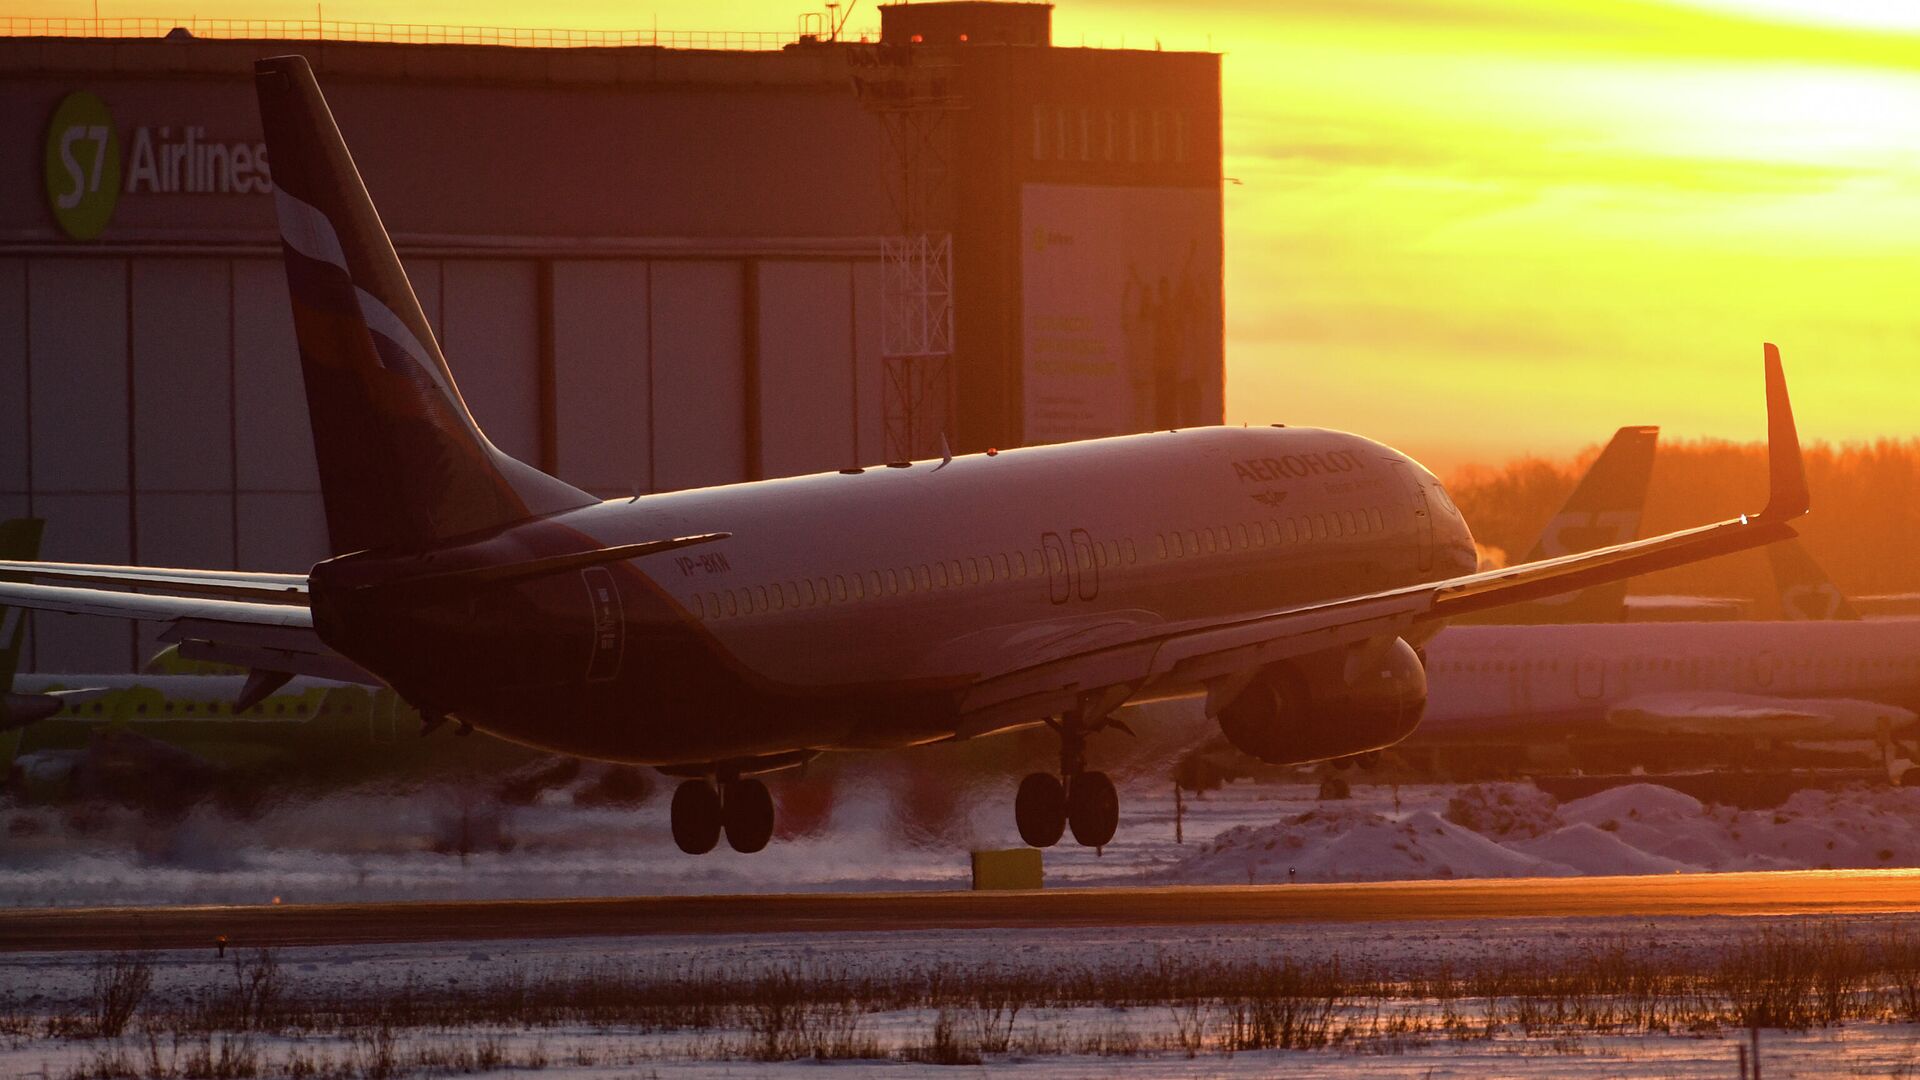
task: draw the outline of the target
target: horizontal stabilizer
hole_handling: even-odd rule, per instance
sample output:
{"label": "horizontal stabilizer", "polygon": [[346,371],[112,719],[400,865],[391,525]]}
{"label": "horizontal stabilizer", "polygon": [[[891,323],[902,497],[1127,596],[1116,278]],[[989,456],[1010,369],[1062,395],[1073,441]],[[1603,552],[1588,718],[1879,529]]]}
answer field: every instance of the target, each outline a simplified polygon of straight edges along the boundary
{"label": "horizontal stabilizer", "polygon": [[613,546],[513,563],[485,565],[405,576],[361,586],[361,591],[444,593],[512,583],[607,563],[618,562],[728,538],[731,533],[715,532],[668,539]]}
{"label": "horizontal stabilizer", "polygon": [[20,729],[57,714],[64,704],[60,697],[49,694],[35,694],[8,692],[0,695],[0,733]]}
{"label": "horizontal stabilizer", "polygon": [[292,677],[291,673],[256,668],[251,671],[240,693],[232,703],[232,712],[241,713],[259,704],[290,682]]}
{"label": "horizontal stabilizer", "polygon": [[122,565],[0,560],[0,576],[7,580],[65,581],[88,585],[128,588],[152,588],[269,603],[307,604],[308,582],[307,574],[136,567]]}

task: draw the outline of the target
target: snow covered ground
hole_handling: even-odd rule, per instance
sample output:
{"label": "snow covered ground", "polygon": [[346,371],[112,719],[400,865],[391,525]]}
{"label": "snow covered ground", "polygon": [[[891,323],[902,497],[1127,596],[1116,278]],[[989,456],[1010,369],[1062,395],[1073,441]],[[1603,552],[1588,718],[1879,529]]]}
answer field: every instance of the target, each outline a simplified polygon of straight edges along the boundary
{"label": "snow covered ground", "polygon": [[[921,815],[936,826],[903,821],[901,784],[843,782],[812,826],[750,857],[724,849],[693,859],[674,850],[666,828],[665,791],[634,807],[579,806],[558,790],[530,806],[509,807],[449,788],[393,793],[363,792],[274,803],[254,819],[236,820],[207,805],[157,825],[114,809],[0,808],[0,906],[370,900],[965,887],[970,849],[1018,845],[1010,813],[1013,779],[982,781]],[[1115,842],[1099,852],[1065,843],[1045,853],[1049,885],[1368,880],[1920,865],[1920,789],[1803,790],[1775,810],[1747,811],[1709,805],[1650,783],[1618,788],[1562,805],[1528,784],[1384,786],[1356,782],[1352,799],[1320,802],[1316,783],[1235,783],[1200,798],[1186,796],[1178,843],[1172,786],[1135,780],[1125,786],[1122,824]]]}
{"label": "snow covered ground", "polygon": [[[1710,970],[1742,941],[1834,935],[1865,944],[1912,939],[1920,926],[1911,916],[1840,919],[1513,920],[1478,923],[1071,930],[679,937],[285,949],[274,958],[272,1023],[183,1032],[179,1016],[247,981],[245,957],[218,959],[209,951],[156,953],[145,1003],[118,1038],[84,1033],[106,960],[80,954],[0,956],[0,1076],[68,1080],[128,1068],[131,1075],[192,1073],[195,1054],[249,1055],[259,1075],[420,1076],[463,1074],[579,1077],[817,1075],[822,1063],[809,1057],[757,1060],[769,1013],[764,1009],[671,1025],[635,1017],[516,1024],[435,1016],[356,1025],[328,1021],[329,1005],[303,1014],[299,1002],[399,1003],[419,1015],[463,993],[500,1008],[503,988],[531,998],[543,979],[599,974],[612,982],[721,976],[740,982],[788,973],[948,988],[940,1007],[919,999],[830,1012],[844,1045],[865,1048],[839,1066],[875,1078],[953,1071],[914,1061],[943,1021],[955,1028],[959,1059],[987,1072],[1039,1075],[1469,1077],[1732,1076],[1745,1031],[1722,1021],[1660,1031],[1629,1023],[1519,1022],[1514,997],[1484,997],[1476,972],[1577,969],[1594,956],[1618,949],[1667,971]],[[1358,1032],[1312,1050],[1228,1050],[1226,1003],[1035,1004],[1009,1011],[1006,1000],[974,998],[966,980],[978,972],[1044,980],[1216,964],[1325,966],[1335,962],[1359,984],[1388,987],[1341,1003],[1335,1023]],[[1837,1025],[1761,1033],[1767,1076],[1908,1075],[1920,1047],[1920,1029],[1895,1006],[1891,1013],[1865,1007]],[[1436,1001],[1418,981],[1451,977],[1460,995]],[[979,1041],[997,1031],[1009,1049],[980,1051]],[[1870,977],[1852,983],[1864,998],[1874,984]]]}
{"label": "snow covered ground", "polygon": [[[757,856],[682,857],[665,833],[664,792],[633,808],[576,805],[565,790],[513,809],[449,789],[286,800],[245,821],[204,809],[161,825],[119,811],[0,808],[0,905],[367,899],[963,887],[969,848],[1013,845],[1009,781],[984,783],[951,799],[945,828],[903,811],[900,784],[843,784],[815,822]],[[1308,881],[1920,865],[1920,790],[1804,790],[1773,811],[1736,811],[1643,783],[1561,804],[1529,784],[1355,786],[1351,799],[1320,801],[1316,783],[1239,783],[1184,802],[1178,843],[1172,788],[1127,782],[1120,839],[1100,853],[1064,845],[1047,853],[1048,884]],[[1609,948],[1631,948],[1677,970],[1713,970],[1732,946],[1769,930],[1788,937],[1842,930],[1870,942],[1920,940],[1920,918],[1872,917],[1819,922],[1741,919],[1519,920],[1473,923],[674,937],[288,949],[275,956],[282,993],[356,1000],[446,994],[607,969],[641,980],[697,971],[741,978],[823,970],[922,983],[979,971],[1084,972],[1136,963],[1328,965],[1396,985],[1446,972],[1464,984],[1482,970],[1570,970]],[[1664,1030],[1484,1022],[1499,996],[1440,1001],[1402,989],[1340,1006],[1336,1021],[1359,1033],[1313,1050],[1228,1050],[1225,1004],[1046,1004],[997,1019],[965,997],[948,1017],[983,1072],[1046,1075],[1470,1077],[1734,1076],[1741,1032],[1724,1020]],[[695,1028],[612,1022],[469,1023],[184,1032],[135,1018],[118,1038],[92,1037],[68,1021],[89,1014],[104,959],[83,954],[0,955],[0,1076],[76,1080],[87,1076],[216,1074],[221,1052],[267,1076],[545,1075],[583,1077],[817,1075],[818,1060],[755,1060],[756,1023],[739,1015]],[[1883,1002],[1839,1025],[1763,1033],[1767,1076],[1908,1075],[1920,1054],[1920,1028],[1876,974],[1859,984]],[[914,1001],[839,1014],[827,1025],[862,1055],[841,1065],[875,1077],[918,1075],[945,1010]],[[201,951],[152,956],[151,1002],[202,1002],[244,981],[233,960]],[[1001,1024],[1006,1051],[977,1049],[987,1025]],[[1196,1023],[1205,1029],[1190,1058],[1182,1045]]]}

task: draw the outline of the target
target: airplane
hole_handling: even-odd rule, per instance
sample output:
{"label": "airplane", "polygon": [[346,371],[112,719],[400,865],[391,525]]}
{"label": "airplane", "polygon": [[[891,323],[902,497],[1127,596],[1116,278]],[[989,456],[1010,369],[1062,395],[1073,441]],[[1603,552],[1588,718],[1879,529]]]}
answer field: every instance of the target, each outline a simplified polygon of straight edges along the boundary
{"label": "airplane", "polygon": [[301,676],[255,701],[242,701],[248,673],[211,665],[184,665],[170,649],[137,673],[83,674],[0,674],[0,682],[12,676],[8,699],[47,703],[0,740],[0,792],[29,803],[62,803],[78,798],[101,798],[150,810],[178,810],[206,798],[231,811],[248,812],[268,794],[335,789],[365,783],[402,783],[513,776],[542,757],[528,748],[487,738],[427,741],[411,737],[420,719],[390,688]]}
{"label": "airplane", "polygon": [[773,833],[774,803],[759,775],[831,750],[896,748],[1046,724],[1059,735],[1059,770],[1028,774],[1015,797],[1015,823],[1027,844],[1104,846],[1116,832],[1119,799],[1110,778],[1087,765],[1087,744],[1126,702],[1198,695],[1234,745],[1270,762],[1313,762],[1383,749],[1418,724],[1428,691],[1421,649],[1451,617],[1787,539],[1811,502],[1778,349],[1764,348],[1771,495],[1761,512],[1579,554],[1480,572],[1470,529],[1434,475],[1404,453],[1353,433],[1301,427],[1200,428],[970,454],[603,502],[498,450],[470,415],[306,60],[295,55],[257,61],[256,78],[332,555],[303,574],[29,562],[0,563],[34,583],[0,582],[0,604],[161,622],[184,656],[247,665],[261,686],[304,673],[388,684],[433,724],[454,722],[558,753],[652,766],[683,781],[672,796],[671,832],[682,851],[760,851]]}
{"label": "airplane", "polygon": [[1409,745],[1479,747],[1500,743],[1626,748],[1671,760],[1683,744],[1711,753],[1756,743],[1870,743],[1878,748],[1891,780],[1899,784],[1913,762],[1896,756],[1902,738],[1920,737],[1920,618],[1902,617],[1863,620],[1796,538],[1767,547],[1784,616],[1777,620],[1703,621],[1534,626],[1526,634],[1495,626],[1451,626],[1427,647],[1431,685],[1427,717]]}
{"label": "airplane", "polygon": [[[1403,745],[1409,751],[1461,750],[1483,755],[1494,747],[1552,748],[1578,744],[1590,753],[1616,758],[1635,753],[1648,760],[1718,753],[1756,743],[1867,743],[1877,747],[1891,779],[1898,783],[1912,762],[1894,756],[1902,737],[1920,735],[1920,658],[1920,619],[1875,619],[1876,630],[1816,624],[1824,620],[1859,623],[1860,615],[1795,538],[1766,546],[1783,612],[1780,621],[1685,620],[1657,623],[1625,622],[1624,592],[1600,597],[1598,588],[1558,602],[1577,617],[1524,634],[1494,626],[1454,623],[1429,646],[1429,706],[1421,726]],[[1548,524],[1533,552],[1554,551],[1556,534],[1567,551],[1635,538],[1650,473],[1657,428],[1623,428],[1582,479],[1568,503]],[[1613,523],[1595,535],[1570,534],[1566,524]]]}

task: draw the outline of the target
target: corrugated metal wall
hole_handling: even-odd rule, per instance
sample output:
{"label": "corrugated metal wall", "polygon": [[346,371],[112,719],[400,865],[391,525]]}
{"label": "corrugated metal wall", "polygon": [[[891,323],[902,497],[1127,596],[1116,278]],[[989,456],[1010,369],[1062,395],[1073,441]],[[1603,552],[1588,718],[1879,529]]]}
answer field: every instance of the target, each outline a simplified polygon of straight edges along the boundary
{"label": "corrugated metal wall", "polygon": [[[559,259],[436,258],[407,260],[408,272],[479,423],[502,449],[605,497],[871,464],[882,456],[879,266],[860,259]],[[324,521],[281,267],[272,257],[0,257],[0,515],[34,513],[49,519],[43,556],[48,559],[300,571],[327,554]],[[152,629],[84,617],[37,615],[31,664],[41,671],[117,671],[138,663],[158,647]]]}

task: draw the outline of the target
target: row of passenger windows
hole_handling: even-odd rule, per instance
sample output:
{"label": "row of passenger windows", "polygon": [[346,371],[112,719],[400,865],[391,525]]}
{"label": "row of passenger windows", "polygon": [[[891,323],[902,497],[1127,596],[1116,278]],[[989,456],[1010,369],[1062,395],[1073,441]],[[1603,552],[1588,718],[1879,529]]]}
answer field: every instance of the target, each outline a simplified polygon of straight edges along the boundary
{"label": "row of passenger windows", "polygon": [[[909,566],[763,584],[693,594],[688,603],[696,618],[713,619],[861,601],[1050,575],[1057,578],[1068,574],[1067,559],[1072,559],[1077,574],[1136,564],[1139,555],[1132,539],[1093,541],[1080,532],[1078,539],[1055,546]],[[1378,509],[1368,508],[1159,534],[1154,539],[1159,560],[1383,532],[1384,520]]]}
{"label": "row of passenger windows", "polygon": [[[1068,553],[1049,547],[909,566],[697,593],[689,601],[695,617],[711,619],[859,601],[949,589],[964,588],[1049,575],[1066,574]],[[1131,539],[1093,543],[1085,541],[1072,545],[1071,556],[1079,573],[1137,562],[1137,550]]]}
{"label": "row of passenger windows", "polygon": [[1385,530],[1384,518],[1378,508],[1370,508],[1304,515],[1297,518],[1275,519],[1162,534],[1155,536],[1157,558],[1163,559],[1299,543],[1379,533]]}

